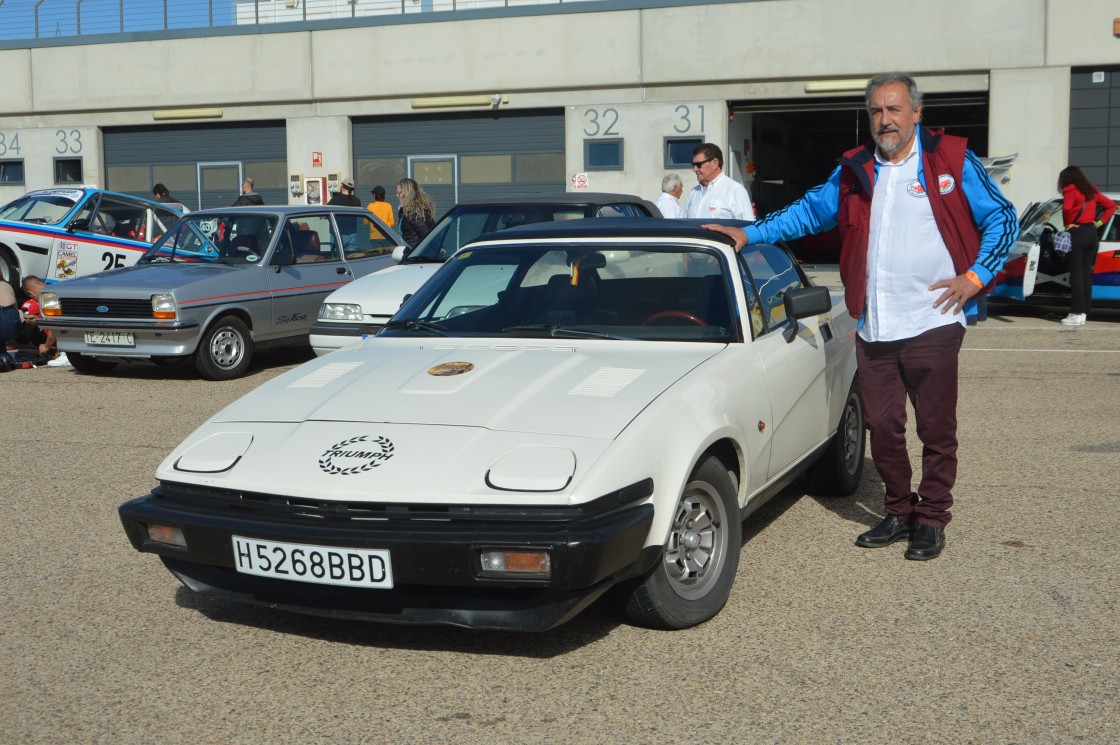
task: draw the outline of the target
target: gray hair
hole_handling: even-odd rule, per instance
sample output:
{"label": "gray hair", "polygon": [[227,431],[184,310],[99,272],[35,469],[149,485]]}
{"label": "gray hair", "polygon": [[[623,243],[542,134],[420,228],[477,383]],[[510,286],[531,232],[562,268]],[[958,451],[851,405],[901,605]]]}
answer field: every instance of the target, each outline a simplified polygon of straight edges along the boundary
{"label": "gray hair", "polygon": [[906,73],[898,71],[877,74],[868,82],[865,91],[865,104],[869,111],[871,106],[871,98],[875,90],[882,85],[893,83],[902,83],[907,85],[912,112],[922,104],[922,95],[913,77]]}
{"label": "gray hair", "polygon": [[661,187],[662,192],[666,193],[670,193],[679,187],[683,188],[683,182],[679,175],[674,173],[670,173],[663,176]]}
{"label": "gray hair", "polygon": [[243,179],[243,183],[248,186],[251,191],[254,187],[254,180],[248,176]]}

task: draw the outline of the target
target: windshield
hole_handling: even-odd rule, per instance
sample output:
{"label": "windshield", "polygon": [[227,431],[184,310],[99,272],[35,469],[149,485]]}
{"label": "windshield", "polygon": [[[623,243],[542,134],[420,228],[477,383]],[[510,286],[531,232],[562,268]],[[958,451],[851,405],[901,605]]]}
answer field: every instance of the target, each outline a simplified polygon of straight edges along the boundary
{"label": "windshield", "polygon": [[39,224],[56,224],[63,220],[74,208],[83,195],[82,191],[67,190],[56,192],[30,193],[0,208],[0,219]]}
{"label": "windshield", "polygon": [[587,207],[579,205],[537,204],[481,205],[456,207],[441,219],[429,235],[425,237],[409,255],[406,261],[419,262],[444,261],[463,245],[473,240],[483,233],[498,231],[520,225],[553,221],[579,219],[590,216]]}
{"label": "windshield", "polygon": [[726,342],[738,339],[738,321],[724,257],[712,249],[666,244],[550,244],[468,248],[451,260],[415,293],[380,333],[392,336],[476,336],[522,338],[573,338]]}
{"label": "windshield", "polygon": [[196,216],[186,216],[177,223],[140,258],[139,263],[149,263],[183,261],[194,262],[215,262],[229,264],[254,264],[259,263],[268,247],[277,224],[276,215],[238,214],[222,215],[208,214]]}
{"label": "windshield", "polygon": [[1037,205],[1024,215],[1019,240],[1032,243],[1037,242],[1048,225],[1055,230],[1062,230],[1062,201],[1060,197]]}

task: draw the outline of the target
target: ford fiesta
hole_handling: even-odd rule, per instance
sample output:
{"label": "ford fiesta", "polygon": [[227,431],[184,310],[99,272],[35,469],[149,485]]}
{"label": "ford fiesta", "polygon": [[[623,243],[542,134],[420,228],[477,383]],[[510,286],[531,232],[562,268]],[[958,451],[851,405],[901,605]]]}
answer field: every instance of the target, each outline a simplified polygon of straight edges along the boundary
{"label": "ford fiesta", "polygon": [[784,248],[760,244],[736,253],[723,237],[685,221],[595,219],[519,228],[482,237],[455,254],[401,309],[378,335],[283,374],[226,408],[188,437],[157,469],[158,487],[119,508],[124,528],[136,550],[156,554],[186,586],[197,593],[307,613],[390,622],[524,630],[547,630],[570,619],[614,586],[632,620],[650,627],[680,629],[714,617],[729,599],[739,562],[743,519],[802,473],[814,494],[851,494],[861,481],[864,447],[863,417],[855,369],[853,321],[827,288],[813,286]]}

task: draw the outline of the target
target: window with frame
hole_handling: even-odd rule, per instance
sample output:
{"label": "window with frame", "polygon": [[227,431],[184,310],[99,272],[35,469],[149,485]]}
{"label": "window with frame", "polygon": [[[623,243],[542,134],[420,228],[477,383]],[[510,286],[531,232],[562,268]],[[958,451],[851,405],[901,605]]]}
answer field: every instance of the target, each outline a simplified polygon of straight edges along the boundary
{"label": "window with frame", "polygon": [[0,183],[7,184],[20,184],[24,183],[24,161],[21,159],[9,159],[5,160],[0,160]]}
{"label": "window with frame", "polygon": [[699,137],[665,137],[664,142],[664,168],[669,169],[690,169],[692,161],[692,152],[695,147],[703,143],[703,139]]}
{"label": "window with frame", "polygon": [[81,157],[73,158],[54,158],[54,184],[80,184],[83,180],[83,162]]}
{"label": "window with frame", "polygon": [[622,170],[624,165],[624,151],[622,138],[613,138],[609,139],[584,139],[584,171]]}

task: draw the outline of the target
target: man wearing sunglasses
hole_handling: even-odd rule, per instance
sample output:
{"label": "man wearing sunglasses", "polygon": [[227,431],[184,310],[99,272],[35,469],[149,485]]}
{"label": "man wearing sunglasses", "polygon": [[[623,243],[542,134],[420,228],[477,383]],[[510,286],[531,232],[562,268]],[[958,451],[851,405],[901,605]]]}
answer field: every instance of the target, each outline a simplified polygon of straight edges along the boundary
{"label": "man wearing sunglasses", "polygon": [[755,216],[753,206],[744,186],[724,174],[722,167],[724,161],[722,151],[717,145],[710,143],[702,143],[692,150],[692,167],[699,183],[690,192],[683,211],[682,217],[712,219],[723,218],[747,220],[753,220]]}

